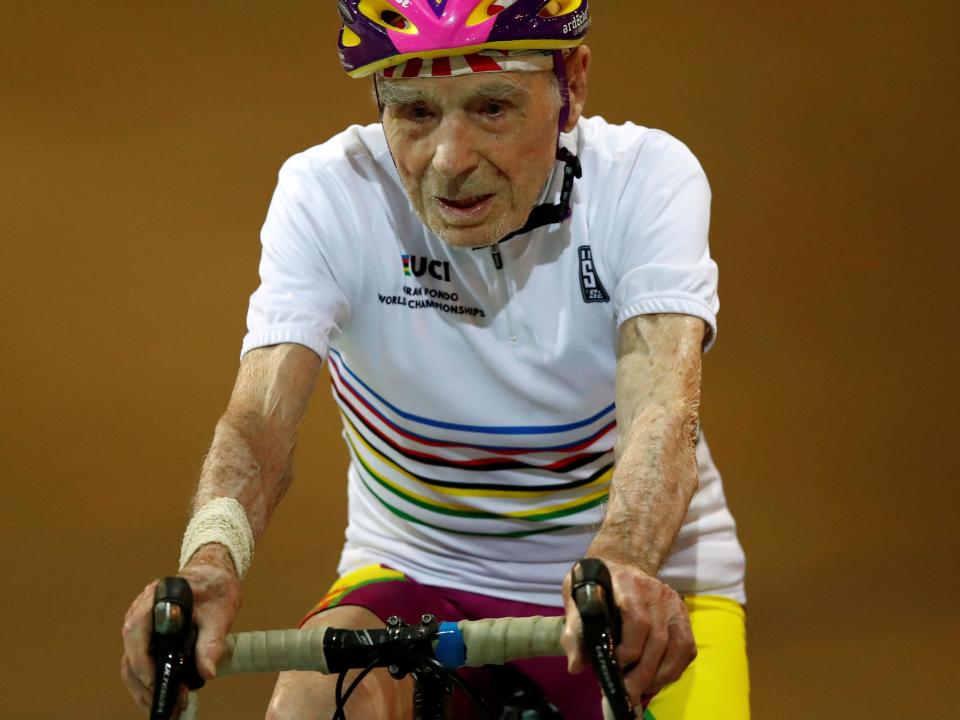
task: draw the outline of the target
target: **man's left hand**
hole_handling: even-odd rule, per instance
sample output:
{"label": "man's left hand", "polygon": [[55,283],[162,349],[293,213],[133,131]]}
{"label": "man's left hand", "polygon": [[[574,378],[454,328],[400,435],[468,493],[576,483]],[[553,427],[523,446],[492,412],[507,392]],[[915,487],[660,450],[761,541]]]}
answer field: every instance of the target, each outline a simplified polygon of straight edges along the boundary
{"label": "man's left hand", "polygon": [[[626,690],[634,704],[639,707],[643,696],[651,696],[668,684],[677,680],[696,656],[697,652],[686,607],[679,595],[664,583],[622,558],[613,558],[594,553],[588,556],[603,560],[611,575],[615,601],[621,613],[622,623],[621,641],[616,650],[616,658],[624,672]],[[582,626],[576,606],[571,597],[571,577],[569,572],[562,585],[567,617],[561,642],[568,656],[568,668],[571,673],[581,672],[588,662],[582,650]]]}

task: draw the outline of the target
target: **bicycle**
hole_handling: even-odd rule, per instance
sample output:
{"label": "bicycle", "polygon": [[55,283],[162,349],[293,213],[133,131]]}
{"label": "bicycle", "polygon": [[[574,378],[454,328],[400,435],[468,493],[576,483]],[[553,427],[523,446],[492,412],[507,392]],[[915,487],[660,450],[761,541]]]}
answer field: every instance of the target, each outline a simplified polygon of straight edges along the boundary
{"label": "bicycle", "polygon": [[[366,675],[376,667],[386,667],[393,678],[414,677],[413,720],[444,720],[450,717],[450,704],[454,686],[459,686],[482,712],[492,719],[491,711],[455,673],[458,668],[501,664],[524,658],[565,655],[560,643],[563,617],[504,618],[440,623],[433,615],[424,615],[417,624],[408,625],[397,617],[390,617],[385,629],[365,630],[319,627],[306,630],[277,630],[234,633],[227,637],[225,651],[217,670],[217,677],[244,672],[279,672],[293,670],[340,674],[336,688],[337,710],[332,720],[346,720],[345,703]],[[156,588],[151,652],[156,663],[156,678],[151,720],[168,720],[175,710],[182,682],[193,691],[183,720],[197,718],[196,691],[205,684],[196,669],[193,654],[197,631],[192,620],[192,591],[184,578],[171,577],[162,579]],[[610,575],[601,560],[583,559],[574,566],[572,594],[583,622],[583,643],[603,690],[605,717],[614,720],[630,720],[637,716],[623,685],[623,675],[613,654],[620,637],[620,616],[613,599]],[[545,720],[561,716],[548,714],[550,709],[523,709],[524,698],[518,698],[519,705],[500,715],[501,720]],[[362,671],[345,691],[343,687],[348,669]]]}

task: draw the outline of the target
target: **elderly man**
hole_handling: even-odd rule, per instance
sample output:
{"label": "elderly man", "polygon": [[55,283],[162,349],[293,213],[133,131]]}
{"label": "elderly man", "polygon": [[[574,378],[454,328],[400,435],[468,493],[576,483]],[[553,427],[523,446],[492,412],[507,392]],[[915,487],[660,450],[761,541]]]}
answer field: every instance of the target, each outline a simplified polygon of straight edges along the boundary
{"label": "elderly man", "polygon": [[[181,573],[195,589],[200,673],[210,677],[240,603],[240,576],[290,482],[297,429],[326,359],[352,459],[348,473],[349,517],[338,580],[302,623],[375,628],[391,613],[415,618],[427,611],[449,618],[566,613],[566,661],[529,661],[519,666],[568,720],[599,718],[599,690],[584,666],[567,574],[578,557],[599,557],[609,566],[625,629],[616,655],[626,669],[626,687],[637,704],[655,696],[647,712],[657,719],[748,717],[742,550],[698,421],[701,356],[716,336],[717,271],[708,248],[710,190],[701,167],[684,145],[663,132],[583,116],[591,51],[581,43],[589,26],[588,0],[341,0],[340,58],[352,77],[373,76],[382,123],[348,130],[285,163],[262,233],[261,285],[251,299],[238,379],[203,469],[181,556]],[[277,683],[268,718],[329,718],[335,712],[333,678],[285,672]],[[146,653],[152,584],[133,602],[124,626],[123,680],[141,704],[149,704],[152,669]],[[377,671],[364,682],[347,707],[357,718],[409,718],[409,687]],[[469,679],[482,689],[494,684],[481,671]]]}

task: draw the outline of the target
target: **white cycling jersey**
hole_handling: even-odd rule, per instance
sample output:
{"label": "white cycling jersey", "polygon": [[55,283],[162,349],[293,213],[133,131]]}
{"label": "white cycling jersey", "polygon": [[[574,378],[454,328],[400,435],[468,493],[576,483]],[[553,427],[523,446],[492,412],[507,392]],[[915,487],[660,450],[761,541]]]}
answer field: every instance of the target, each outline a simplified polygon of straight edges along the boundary
{"label": "white cycling jersey", "polygon": [[[572,218],[481,250],[451,248],[432,234],[415,215],[392,162],[381,126],[352,127],[324,144],[292,157],[282,169],[262,233],[261,285],[251,298],[244,350],[286,342],[302,344],[327,359],[352,461],[348,471],[349,517],[340,572],[377,562],[391,566],[422,582],[546,605],[561,605],[559,585],[573,561],[581,557],[600,523],[612,471],[616,433],[614,390],[618,325],[638,314],[685,313],[705,320],[710,345],[715,335],[717,269],[708,248],[710,190],[700,164],[684,145],[664,132],[589,118],[561,140],[582,160],[583,176],[574,186]],[[701,483],[660,577],[681,593],[719,594],[743,601],[744,558],[717,471],[701,435],[697,450]],[[563,173],[556,171],[543,196],[555,203]]]}

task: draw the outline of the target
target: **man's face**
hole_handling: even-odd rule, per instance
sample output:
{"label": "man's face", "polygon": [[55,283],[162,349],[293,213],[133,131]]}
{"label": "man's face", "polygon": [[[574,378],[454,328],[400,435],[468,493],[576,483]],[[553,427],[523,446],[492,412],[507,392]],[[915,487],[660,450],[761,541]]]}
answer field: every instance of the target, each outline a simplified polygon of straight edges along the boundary
{"label": "man's face", "polygon": [[541,193],[554,165],[560,101],[555,80],[551,72],[502,72],[452,77],[379,80],[379,91],[383,109],[383,123],[387,140],[407,193],[420,219],[435,235],[454,247],[488,247],[524,224]]}

